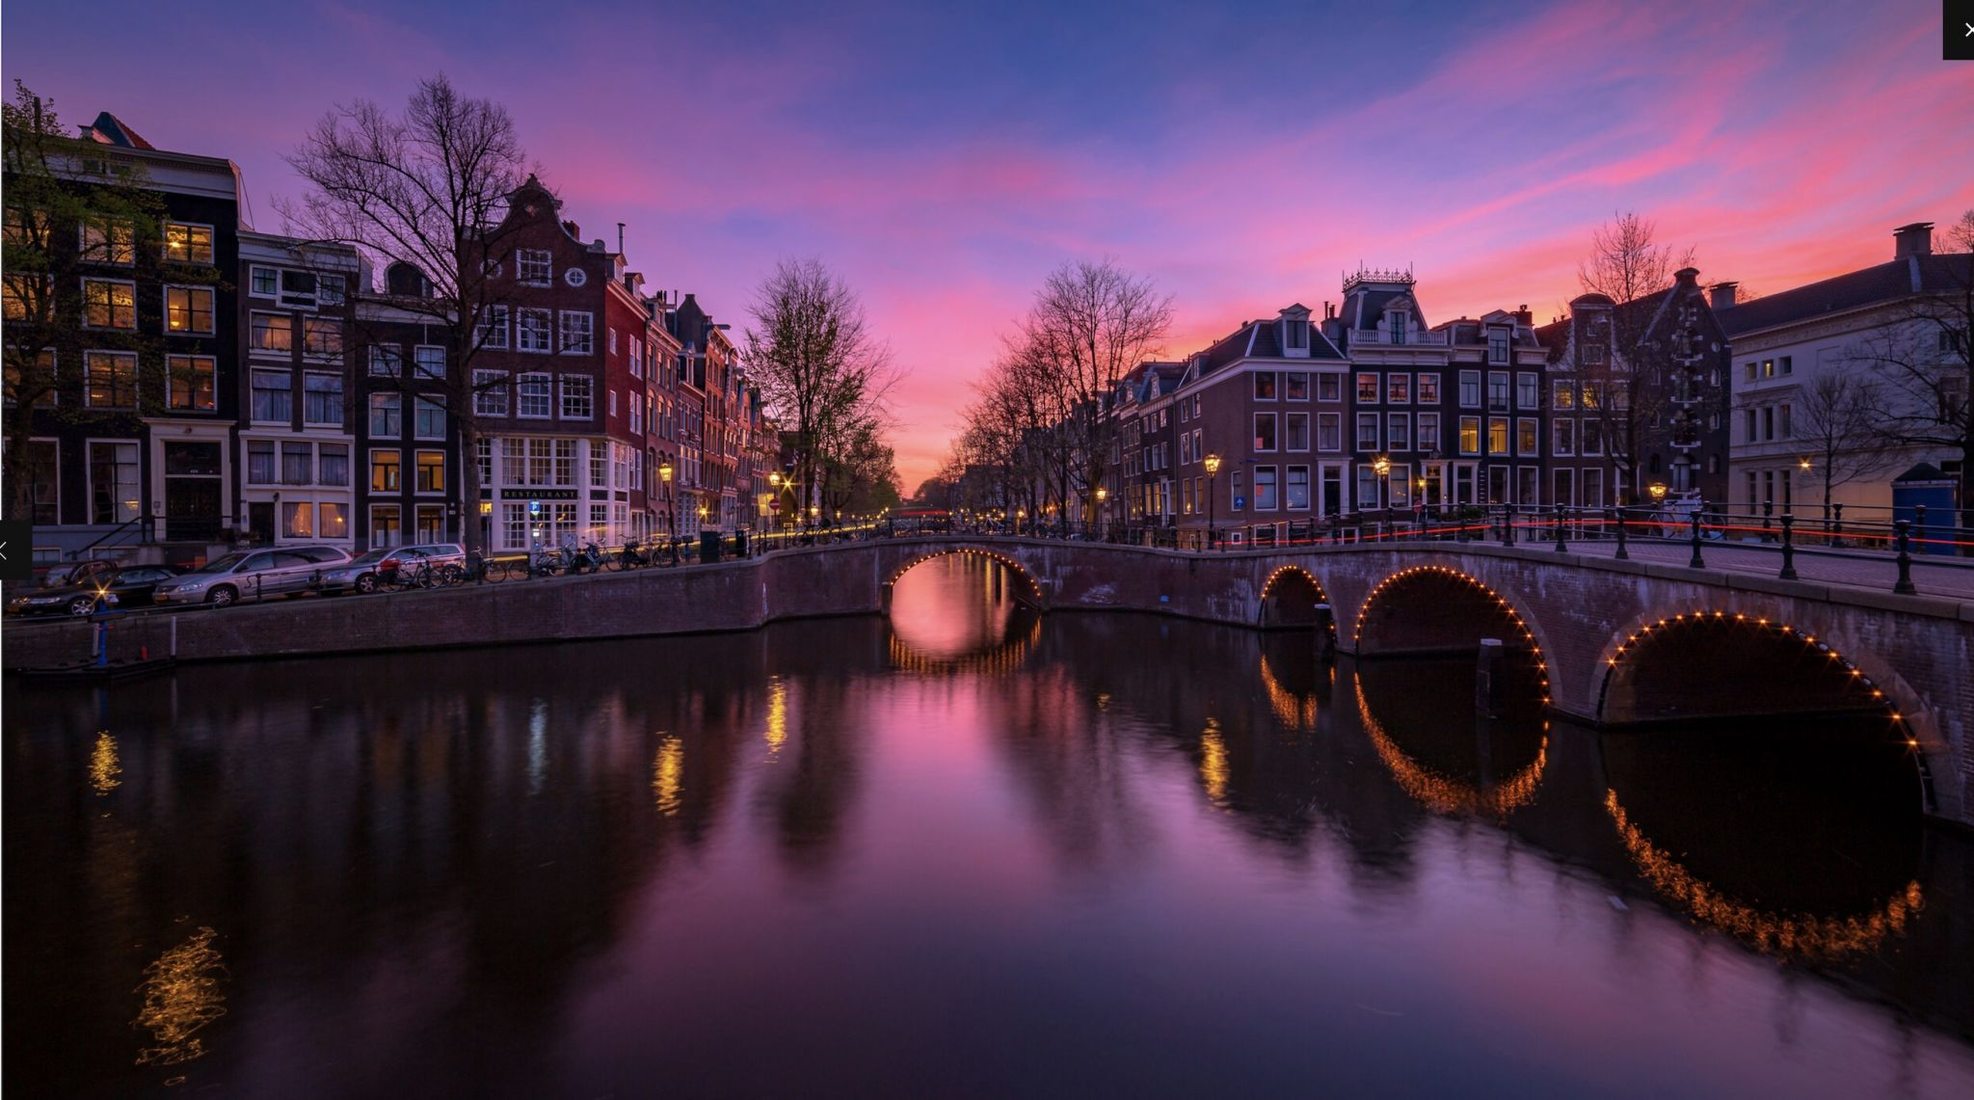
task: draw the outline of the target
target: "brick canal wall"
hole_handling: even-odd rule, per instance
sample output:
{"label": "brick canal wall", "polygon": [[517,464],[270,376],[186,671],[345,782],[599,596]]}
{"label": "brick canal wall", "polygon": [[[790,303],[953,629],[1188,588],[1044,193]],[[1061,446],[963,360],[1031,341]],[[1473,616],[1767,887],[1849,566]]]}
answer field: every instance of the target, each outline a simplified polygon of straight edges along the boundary
{"label": "brick canal wall", "polygon": [[[185,660],[228,660],[754,629],[776,619],[881,612],[893,581],[923,559],[956,552],[992,557],[1016,570],[1037,603],[1048,609],[1145,611],[1238,625],[1258,625],[1283,600],[1308,601],[1312,588],[1333,606],[1341,647],[1364,656],[1441,646],[1459,630],[1448,601],[1431,602],[1415,585],[1456,583],[1471,588],[1472,637],[1521,631],[1547,667],[1552,707],[1574,717],[1620,723],[1656,717],[1815,711],[1833,696],[1800,690],[1805,659],[1856,672],[1908,723],[1930,774],[1930,810],[1974,825],[1974,604],[1730,573],[1482,544],[1363,545],[1201,555],[1152,549],[1028,539],[928,537],[802,548],[742,562],[484,585],[399,596],[287,600],[214,611],[117,616],[111,637],[114,658],[172,652]],[[1682,677],[1692,689],[1668,694],[1665,655],[1681,653],[1680,618],[1718,613],[1770,620],[1778,646],[1761,666],[1718,677]],[[90,649],[90,624],[63,622],[7,629],[3,657],[8,669],[73,663]],[[1291,571],[1308,580],[1277,585]],[[1666,639],[1655,649],[1633,638]]]}

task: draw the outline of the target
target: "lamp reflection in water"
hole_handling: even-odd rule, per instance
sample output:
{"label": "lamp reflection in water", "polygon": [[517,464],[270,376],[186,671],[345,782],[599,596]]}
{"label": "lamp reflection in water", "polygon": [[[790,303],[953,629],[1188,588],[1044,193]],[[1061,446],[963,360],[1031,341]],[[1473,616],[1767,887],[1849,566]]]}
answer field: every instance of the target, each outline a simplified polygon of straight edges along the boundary
{"label": "lamp reflection in water", "polygon": [[119,752],[114,738],[106,729],[98,732],[92,751],[88,770],[90,785],[98,797],[105,797],[121,785],[121,772]]}
{"label": "lamp reflection in water", "polygon": [[169,950],[144,969],[143,1006],[132,1025],[151,1032],[152,1044],[141,1049],[136,1058],[137,1065],[173,1065],[196,1059],[206,1052],[199,1032],[226,1013],[220,982],[225,975],[220,954],[212,945],[216,935],[211,927],[201,927],[184,943]]}
{"label": "lamp reflection in water", "polygon": [[764,736],[771,758],[775,755],[785,743],[787,738],[787,684],[778,676],[772,676],[769,681],[768,694],[768,711]]}
{"label": "lamp reflection in water", "polygon": [[1210,800],[1217,806],[1225,807],[1230,774],[1227,750],[1217,719],[1208,716],[1201,740],[1201,756],[1199,767],[1201,779]]}
{"label": "lamp reflection in water", "polygon": [[682,804],[683,744],[676,735],[661,732],[658,749],[654,758],[652,786],[657,810],[668,816],[676,815]]}

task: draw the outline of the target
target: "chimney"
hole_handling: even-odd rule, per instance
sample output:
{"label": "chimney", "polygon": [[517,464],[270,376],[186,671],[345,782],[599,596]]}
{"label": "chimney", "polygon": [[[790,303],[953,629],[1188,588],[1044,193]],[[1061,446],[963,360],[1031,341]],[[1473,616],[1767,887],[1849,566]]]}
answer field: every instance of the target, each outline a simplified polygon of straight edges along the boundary
{"label": "chimney", "polygon": [[574,239],[580,240],[581,236],[579,226],[577,222],[570,220],[562,223],[564,229]]}
{"label": "chimney", "polygon": [[1523,326],[1533,327],[1533,323],[1532,312],[1527,304],[1521,304],[1515,312],[1518,322]]}
{"label": "chimney", "polygon": [[1934,224],[1930,222],[1916,222],[1894,229],[1895,245],[1895,260],[1909,257],[1930,255],[1932,251],[1931,232]]}
{"label": "chimney", "polygon": [[1731,281],[1727,281],[1714,284],[1709,288],[1711,308],[1716,312],[1723,311],[1734,307],[1736,303],[1736,291],[1738,283]]}
{"label": "chimney", "polygon": [[1676,284],[1680,287],[1686,289],[1697,289],[1697,283],[1698,269],[1686,266],[1675,273]]}

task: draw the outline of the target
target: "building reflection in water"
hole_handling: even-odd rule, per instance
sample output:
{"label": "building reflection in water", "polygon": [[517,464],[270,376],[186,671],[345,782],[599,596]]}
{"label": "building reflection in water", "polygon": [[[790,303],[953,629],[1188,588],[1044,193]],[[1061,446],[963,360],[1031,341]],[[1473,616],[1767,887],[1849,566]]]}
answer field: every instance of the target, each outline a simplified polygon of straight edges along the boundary
{"label": "building reflection in water", "polygon": [[[1310,639],[1123,614],[1052,615],[1044,623],[968,561],[930,561],[898,581],[892,617],[787,623],[757,633],[266,665],[245,692],[237,668],[192,668],[117,692],[103,709],[87,693],[9,689],[5,767],[7,1082],[26,1095],[141,1093],[182,1072],[189,1087],[249,1095],[630,1094],[662,1077],[688,1092],[846,1091],[854,1083],[976,1070],[982,1092],[1040,1092],[1063,1083],[998,1054],[1053,1042],[1121,1089],[1305,1092],[1329,1072],[1373,1091],[1598,1081],[1608,1050],[1544,1042],[1535,1061],[1495,1050],[1503,1020],[1522,1028],[1583,1015],[1570,983],[1632,988],[1611,1025],[1732,1038],[1697,1054],[1753,1080],[1811,1057],[1682,987],[1686,975],[1633,965],[1651,949],[1706,961],[1711,981],[1877,1021],[1974,1035],[1973,844],[1887,813],[1842,731],[1598,735],[1521,710],[1479,721],[1472,707],[1472,662],[1348,663],[1331,676]],[[1159,1041],[1198,1004],[1226,1003],[1226,1027],[1210,1052]],[[1354,1006],[1408,995],[1439,1016],[1375,1017]],[[1312,1026],[1338,1035],[1318,1067],[1291,1058]],[[1050,1009],[1071,998],[1104,1026],[1086,1035]],[[1630,1064],[1642,1091],[1681,1058]],[[936,622],[941,600],[968,601],[959,625]],[[1629,1015],[1669,1004],[1707,1023]]]}

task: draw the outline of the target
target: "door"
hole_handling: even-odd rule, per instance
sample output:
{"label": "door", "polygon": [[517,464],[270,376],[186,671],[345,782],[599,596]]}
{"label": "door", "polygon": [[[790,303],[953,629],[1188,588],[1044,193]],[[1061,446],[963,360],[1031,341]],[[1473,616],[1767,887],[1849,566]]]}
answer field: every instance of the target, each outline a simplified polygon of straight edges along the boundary
{"label": "door", "polygon": [[221,445],[217,442],[167,442],[163,446],[165,481],[165,536],[168,541],[210,542],[218,537],[222,512],[221,473]]}

